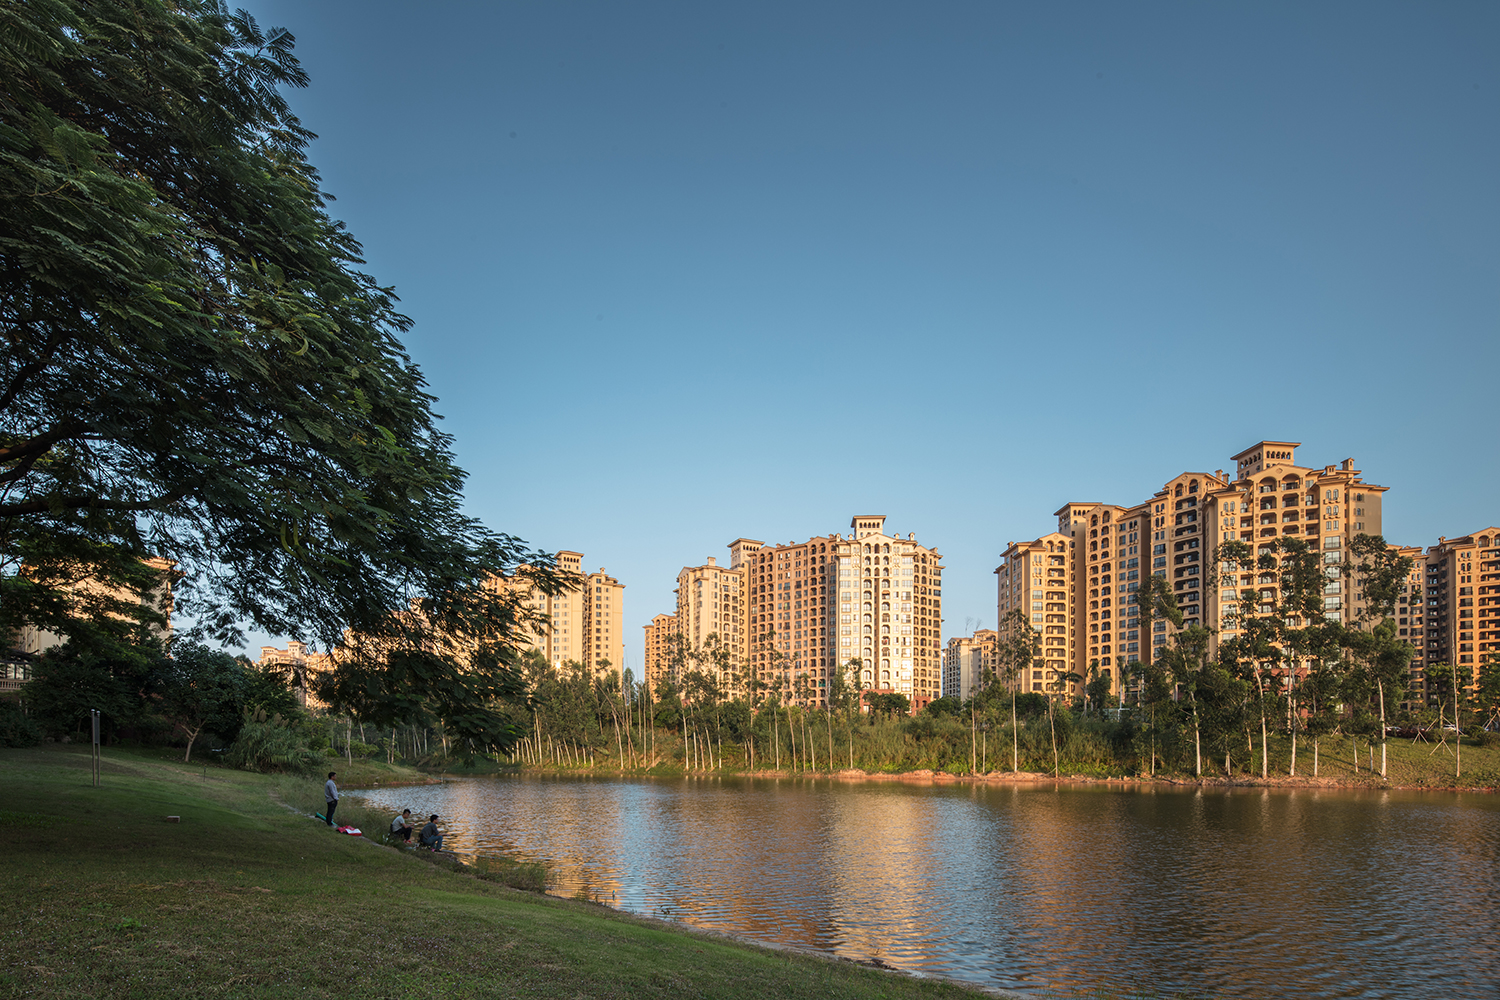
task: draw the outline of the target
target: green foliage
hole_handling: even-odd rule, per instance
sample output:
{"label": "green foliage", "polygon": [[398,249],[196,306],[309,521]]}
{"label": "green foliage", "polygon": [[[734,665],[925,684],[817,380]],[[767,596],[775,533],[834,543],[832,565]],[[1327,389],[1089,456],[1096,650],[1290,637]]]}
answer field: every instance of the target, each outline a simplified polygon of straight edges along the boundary
{"label": "green foliage", "polygon": [[1046,715],[1048,708],[1048,699],[1042,694],[1038,692],[1025,692],[1018,695],[1015,700],[1015,709],[1018,716],[1024,720]]}
{"label": "green foliage", "polygon": [[956,718],[964,714],[964,708],[961,700],[953,696],[946,696],[931,700],[924,710],[924,713],[935,717],[948,716]]}
{"label": "green foliage", "polygon": [[32,679],[23,687],[23,696],[36,722],[47,735],[59,736],[88,733],[91,708],[101,711],[101,738],[110,743],[126,729],[137,736],[152,734],[160,726],[152,711],[159,689],[158,657],[150,651],[126,646],[106,651],[93,650],[71,641],[44,654],[34,666]]}
{"label": "green foliage", "polygon": [[224,756],[227,766],[266,773],[314,774],[324,765],[324,757],[308,746],[305,735],[296,728],[277,719],[261,721],[247,721],[242,725],[237,739]]}
{"label": "green foliage", "polygon": [[24,713],[19,705],[10,700],[0,700],[0,747],[18,748],[35,746],[40,742],[43,734],[36,722]]}
{"label": "green foliage", "polygon": [[[532,615],[514,590],[485,586],[496,575],[524,571],[546,592],[559,587],[548,559],[466,517],[450,438],[439,431],[423,378],[397,339],[410,325],[391,291],[359,271],[361,247],[327,209],[305,147],[312,137],[291,113],[279,89],[307,85],[289,33],[208,1],[0,0],[0,338],[0,607],[8,622],[41,622],[113,655],[102,640],[138,646],[159,611],[120,597],[118,583],[149,594],[151,581],[136,580],[147,554],[171,559],[180,578],[174,606],[202,636],[238,642],[247,623],[267,633],[303,635],[332,647],[350,628],[361,640],[321,694],[366,718],[407,722],[428,712],[472,750],[506,746],[514,734],[489,704],[514,690],[514,652]],[[68,590],[68,579],[81,575],[103,586]]]}
{"label": "green foliage", "polygon": [[221,650],[213,650],[200,644],[184,643],[174,650],[173,658],[161,662],[159,709],[188,743],[183,760],[190,760],[193,743],[205,729],[231,741],[236,738],[242,724],[246,698],[253,672],[243,660]]}

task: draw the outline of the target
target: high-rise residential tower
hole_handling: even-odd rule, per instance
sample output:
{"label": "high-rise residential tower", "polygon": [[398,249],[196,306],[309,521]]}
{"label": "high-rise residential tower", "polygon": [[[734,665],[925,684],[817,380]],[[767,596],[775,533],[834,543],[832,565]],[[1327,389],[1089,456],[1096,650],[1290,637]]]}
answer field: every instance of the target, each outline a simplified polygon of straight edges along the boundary
{"label": "high-rise residential tower", "polygon": [[681,662],[685,668],[711,674],[725,696],[734,697],[744,692],[748,633],[747,625],[746,568],[737,562],[745,545],[757,546],[761,543],[740,539],[731,544],[732,559],[730,566],[719,566],[715,557],[708,557],[703,565],[683,568],[678,575],[677,608],[674,623],[679,638]]}
{"label": "high-rise residential tower", "polygon": [[[1058,535],[1067,540],[1068,601],[1060,602],[1045,597],[1061,588],[1036,587],[1035,565],[1029,566],[1031,586],[1024,585],[1008,551],[1001,568],[1002,617],[1028,591],[1043,590],[1042,610],[1028,610],[1036,627],[1069,626],[1069,670],[1085,681],[1095,672],[1109,677],[1116,692],[1131,664],[1167,642],[1173,626],[1157,619],[1149,636],[1142,634],[1132,596],[1148,573],[1166,579],[1188,626],[1202,624],[1214,630],[1214,643],[1237,634],[1233,626],[1240,618],[1270,613],[1280,597],[1277,572],[1248,566],[1216,567],[1213,556],[1224,541],[1247,542],[1255,556],[1275,555],[1278,539],[1294,538],[1319,551],[1325,566],[1325,614],[1336,620],[1354,617],[1364,610],[1343,583],[1343,565],[1355,535],[1380,535],[1385,487],[1365,482],[1351,459],[1320,467],[1298,465],[1295,452],[1300,443],[1265,440],[1234,455],[1235,472],[1184,472],[1170,479],[1146,501],[1126,506],[1092,502],[1070,503],[1057,510]],[[1255,590],[1254,604],[1244,605],[1244,591]],[[1066,603],[1066,611],[1047,611],[1047,604]],[[1060,633],[1044,635],[1044,642],[1062,637]],[[1046,617],[1061,614],[1066,622]]]}

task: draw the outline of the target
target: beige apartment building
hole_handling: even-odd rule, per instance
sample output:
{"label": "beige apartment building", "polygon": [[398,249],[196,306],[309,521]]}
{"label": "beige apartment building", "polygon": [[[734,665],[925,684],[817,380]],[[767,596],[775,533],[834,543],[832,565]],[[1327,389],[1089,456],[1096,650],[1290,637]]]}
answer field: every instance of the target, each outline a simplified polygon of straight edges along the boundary
{"label": "beige apartment building", "polygon": [[854,516],[847,536],[836,533],[802,542],[759,547],[747,560],[751,669],[769,689],[801,704],[826,707],[830,672],[842,669],[846,680],[874,693],[904,693],[916,712],[940,695],[941,681],[941,558],[937,551],[918,544],[913,533],[904,538],[885,532],[885,515]]}
{"label": "beige apartment building", "polygon": [[623,672],[624,653],[623,632],[623,586],[601,567],[597,572],[585,574],[581,568],[583,553],[566,550],[557,553],[556,562],[558,573],[576,578],[577,587],[554,596],[537,591],[522,575],[494,581],[496,586],[523,590],[528,608],[544,617],[544,623],[532,627],[525,648],[539,651],[551,666],[558,669],[570,662],[584,664],[600,676],[613,670]]}
{"label": "beige apartment building", "polygon": [[644,648],[643,679],[653,692],[661,680],[669,675],[673,642],[671,637],[677,634],[677,619],[675,615],[658,614],[644,627]]}
{"label": "beige apartment building", "polygon": [[[1047,600],[1061,588],[1037,587],[1035,581],[1060,578],[1036,574],[1035,560],[1027,563],[1025,576],[1009,551],[1000,568],[1003,616],[1028,591],[1043,591],[1042,610],[1029,609],[1034,627],[1068,625],[1068,668],[1086,682],[1094,670],[1109,678],[1116,692],[1130,665],[1166,643],[1172,626],[1157,620],[1149,636],[1142,634],[1132,597],[1146,573],[1167,579],[1188,625],[1202,624],[1216,630],[1214,642],[1237,634],[1236,625],[1243,617],[1268,613],[1278,600],[1277,573],[1248,566],[1219,568],[1223,578],[1213,581],[1213,552],[1229,539],[1250,543],[1257,555],[1270,553],[1277,538],[1298,538],[1321,552],[1325,567],[1325,613],[1335,619],[1357,616],[1364,608],[1352,604],[1341,573],[1351,540],[1358,534],[1380,535],[1384,487],[1365,482],[1350,458],[1337,465],[1300,466],[1295,458],[1299,442],[1262,441],[1234,455],[1235,471],[1186,472],[1170,479],[1146,501],[1126,506],[1092,502],[1071,503],[1057,510],[1058,531],[1038,542],[1067,539],[1066,573],[1071,584],[1065,601]],[[1058,658],[1047,652],[1044,684]],[[1066,611],[1047,611],[1047,605],[1066,604]],[[1062,632],[1044,636],[1044,642],[1062,637]]]}
{"label": "beige apartment building", "polygon": [[986,677],[995,677],[997,669],[998,634],[995,630],[979,629],[971,636],[949,638],[943,656],[941,696],[962,699],[969,698],[979,690]]}
{"label": "beige apartment building", "polygon": [[1500,528],[1492,526],[1458,538],[1441,537],[1436,545],[1429,547],[1421,564],[1424,586],[1422,593],[1425,639],[1423,670],[1429,685],[1439,682],[1435,668],[1457,666],[1460,686],[1472,693],[1482,667],[1488,655],[1500,655]]}
{"label": "beige apartment building", "polygon": [[[1078,648],[1082,641],[1076,631],[1079,617],[1075,588],[1078,572],[1074,562],[1075,544],[1070,534],[1056,532],[1028,542],[1011,542],[1002,556],[1002,563],[995,571],[997,579],[997,609],[1001,630],[1008,635],[1012,613],[1020,612],[1041,637],[1041,656],[1012,680],[1016,690],[1067,694],[1079,685],[1071,684],[1067,693],[1057,690],[1058,679],[1070,671],[1076,672],[1075,662],[1082,655]],[[1113,597],[1108,595],[1102,599],[1107,610]]]}
{"label": "beige apartment building", "polygon": [[711,673],[727,697],[736,697],[744,693],[747,684],[748,622],[746,583],[749,568],[743,563],[747,555],[759,549],[762,542],[741,538],[730,544],[731,561],[729,566],[719,566],[715,557],[708,557],[704,565],[682,568],[678,578],[675,624],[682,652],[681,668]]}
{"label": "beige apartment building", "polygon": [[[836,533],[780,545],[742,537],[730,543],[730,567],[721,567],[712,559],[702,566],[684,568],[678,579],[676,616],[658,616],[658,620],[671,619],[688,649],[716,636],[729,647],[731,670],[726,671],[725,686],[732,695],[751,689],[805,706],[826,707],[830,679],[842,669],[845,681],[876,693],[901,693],[909,696],[915,712],[940,695],[941,685],[941,556],[914,540],[884,533],[884,515],[855,516],[848,536]],[[648,628],[648,646],[662,642],[659,628]]]}

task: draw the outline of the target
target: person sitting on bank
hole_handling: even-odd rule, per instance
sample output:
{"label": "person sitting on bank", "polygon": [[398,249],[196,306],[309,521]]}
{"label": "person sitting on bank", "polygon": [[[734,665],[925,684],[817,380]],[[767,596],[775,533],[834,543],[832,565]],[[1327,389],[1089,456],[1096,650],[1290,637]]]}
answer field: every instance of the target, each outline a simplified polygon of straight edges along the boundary
{"label": "person sitting on bank", "polygon": [[444,836],[438,829],[437,825],[438,815],[433,813],[429,818],[429,822],[420,830],[419,841],[421,845],[436,851],[442,850]]}
{"label": "person sitting on bank", "polygon": [[401,814],[395,817],[391,823],[390,832],[392,837],[398,837],[404,841],[409,843],[413,825],[410,809],[404,809]]}

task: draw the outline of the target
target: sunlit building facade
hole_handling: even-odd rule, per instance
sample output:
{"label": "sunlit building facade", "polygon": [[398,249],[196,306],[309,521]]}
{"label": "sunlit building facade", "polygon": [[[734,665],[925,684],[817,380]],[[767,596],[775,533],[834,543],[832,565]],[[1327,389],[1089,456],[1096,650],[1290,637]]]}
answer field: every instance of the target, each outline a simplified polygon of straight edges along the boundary
{"label": "sunlit building facade", "polygon": [[994,630],[980,629],[971,636],[954,637],[947,640],[943,655],[941,697],[967,699],[977,693],[987,677],[994,678],[996,673],[997,634]]}
{"label": "sunlit building facade", "polygon": [[492,585],[521,591],[526,606],[540,618],[530,629],[523,649],[539,651],[551,667],[561,668],[570,662],[580,663],[600,675],[622,671],[624,655],[623,626],[623,585],[600,568],[597,572],[585,574],[581,568],[583,553],[563,549],[556,555],[558,574],[573,579],[575,586],[556,595],[543,594],[522,575],[496,580]]}
{"label": "sunlit building facade", "polygon": [[761,543],[739,538],[731,547],[731,565],[721,567],[715,557],[708,557],[704,565],[682,568],[678,577],[675,625],[682,649],[681,661],[684,668],[710,674],[727,697],[737,697],[745,692],[748,635],[746,589],[747,568],[739,562],[743,555],[759,547]]}
{"label": "sunlit building facade", "polygon": [[[1280,596],[1278,570],[1255,566],[1215,566],[1214,554],[1223,542],[1234,540],[1250,544],[1254,557],[1269,556],[1275,561],[1278,539],[1296,538],[1319,552],[1325,571],[1324,613],[1333,620],[1349,620],[1364,612],[1357,595],[1349,593],[1343,568],[1354,536],[1381,534],[1385,487],[1366,482],[1351,459],[1323,467],[1299,466],[1295,456],[1300,443],[1265,440],[1234,455],[1235,471],[1185,472],[1171,478],[1147,500],[1129,506],[1094,502],[1069,503],[1057,511],[1057,535],[1067,540],[1066,574],[1071,583],[1066,601],[1048,600],[1062,588],[1035,585],[1050,578],[1029,562],[1024,576],[1011,562],[1025,553],[1008,551],[997,574],[1002,574],[1000,614],[1022,606],[1038,630],[1067,624],[1070,653],[1066,669],[1080,678],[1070,693],[1076,696],[1095,671],[1109,679],[1116,693],[1133,664],[1168,643],[1173,625],[1157,619],[1145,633],[1133,597],[1148,573],[1166,579],[1187,626],[1205,625],[1214,631],[1214,644],[1235,634],[1238,621],[1271,612]],[[1062,632],[1045,636],[1044,686],[1055,664]]]}
{"label": "sunlit building facade", "polygon": [[1456,668],[1459,686],[1472,693],[1487,655],[1500,655],[1500,528],[1492,526],[1457,538],[1443,537],[1426,551],[1422,564],[1426,644],[1422,664],[1428,688],[1442,682],[1435,674],[1448,671],[1451,686],[1451,668]]}

